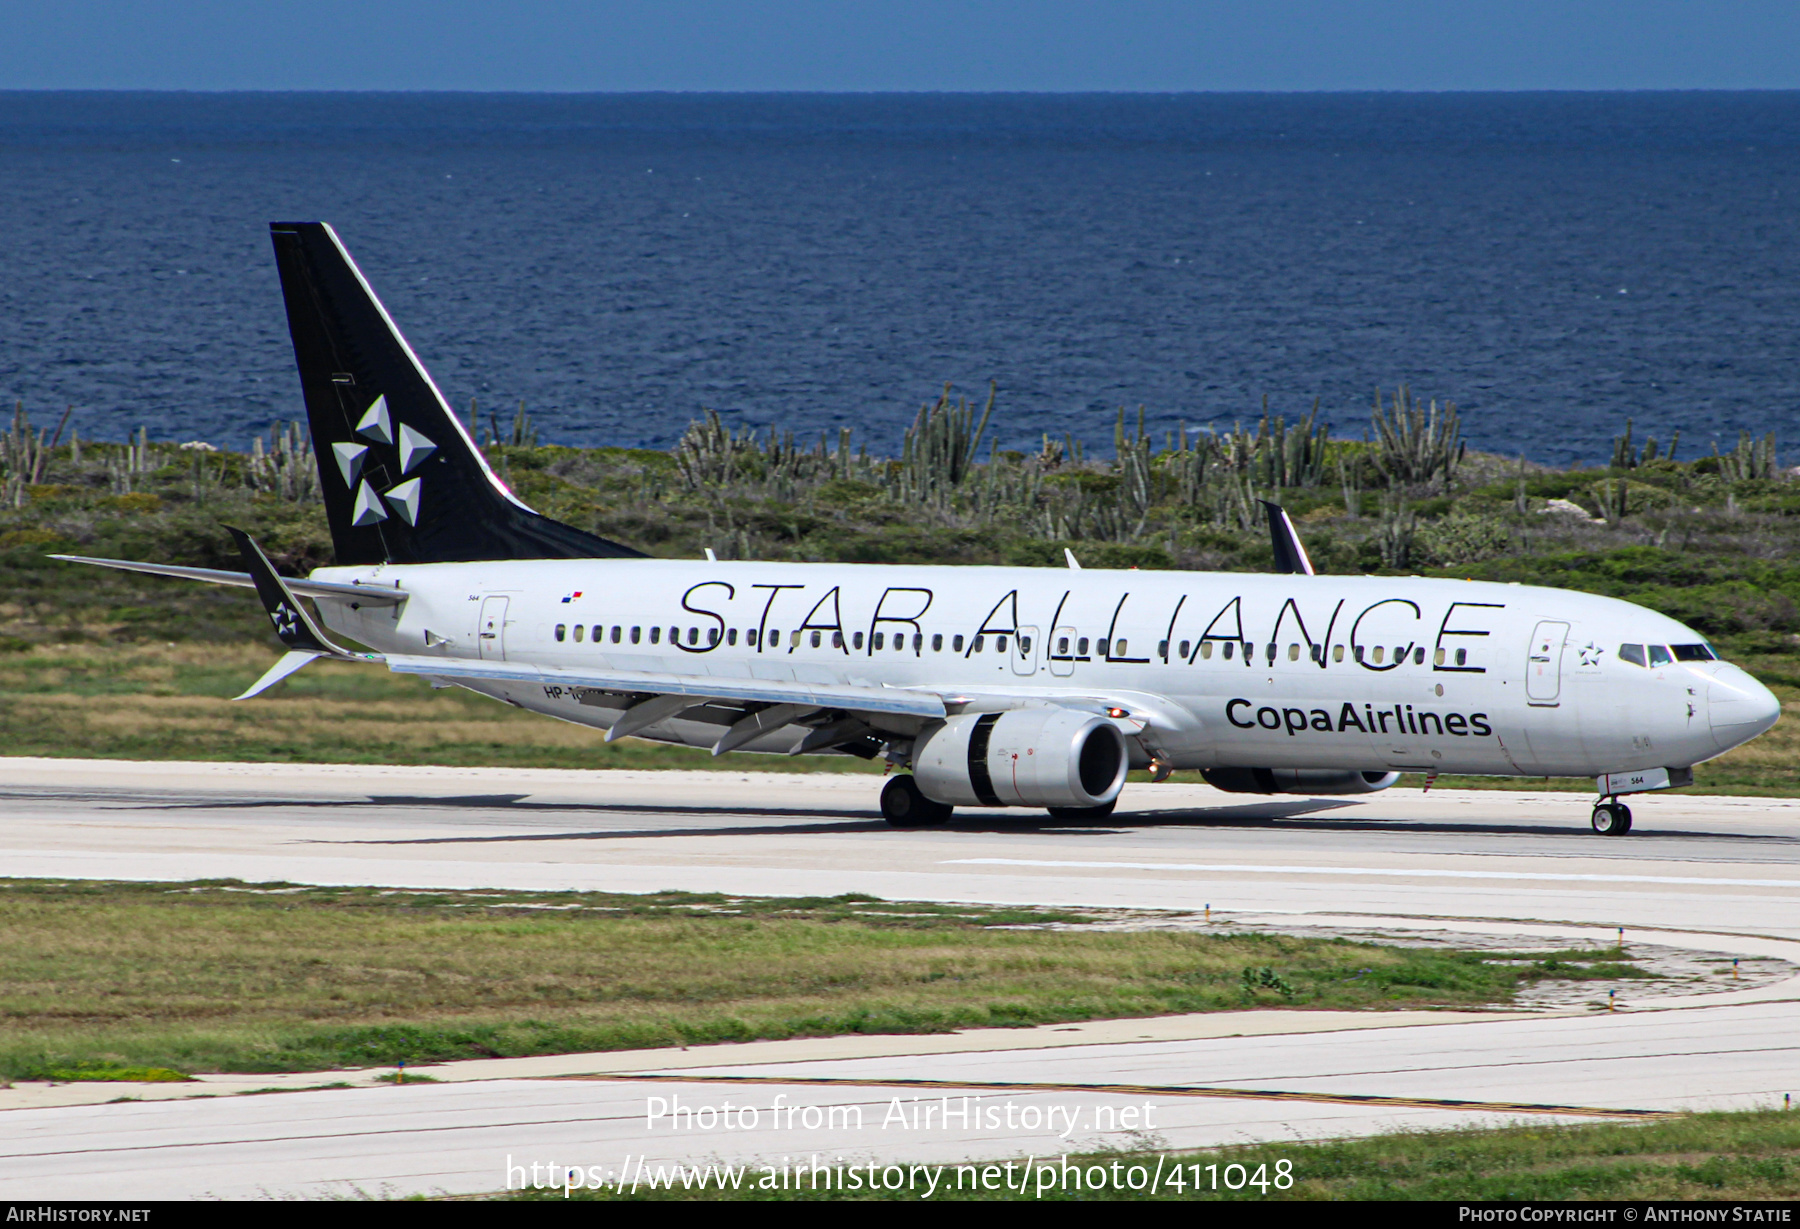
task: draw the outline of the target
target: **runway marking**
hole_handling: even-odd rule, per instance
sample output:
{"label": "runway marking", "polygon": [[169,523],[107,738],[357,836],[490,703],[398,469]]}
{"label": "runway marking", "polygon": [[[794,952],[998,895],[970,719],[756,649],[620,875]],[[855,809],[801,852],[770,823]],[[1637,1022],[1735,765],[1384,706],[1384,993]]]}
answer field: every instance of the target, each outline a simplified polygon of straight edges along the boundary
{"label": "runway marking", "polygon": [[1264,1100],[1391,1107],[1649,1119],[1682,1116],[1683,1111],[1613,1108],[1544,1104],[1247,1089],[1210,1086],[947,1081],[891,1078],[670,1075],[632,1073],[600,1073],[550,1077],[586,1081],[818,1086],[829,1087],[873,1087],[988,1092],[1053,1092]]}
{"label": "runway marking", "polygon": [[1800,888],[1800,879],[1718,878],[1580,873],[1528,872],[1348,867],[1324,867],[1240,864],[1155,863],[992,858],[944,860],[943,865],[995,865],[1052,868],[1119,869],[1308,875],[1411,877],[1538,881],[1632,883],[1680,885]]}

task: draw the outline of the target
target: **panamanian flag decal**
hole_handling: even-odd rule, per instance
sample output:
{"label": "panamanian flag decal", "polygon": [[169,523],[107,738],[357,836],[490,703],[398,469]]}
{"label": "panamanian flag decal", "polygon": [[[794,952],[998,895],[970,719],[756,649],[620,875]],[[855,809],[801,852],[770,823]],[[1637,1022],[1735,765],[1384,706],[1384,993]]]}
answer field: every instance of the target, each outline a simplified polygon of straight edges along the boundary
{"label": "panamanian flag decal", "polygon": [[570,594],[563,597],[560,601],[564,604],[568,604],[582,597],[582,591],[575,591]]}

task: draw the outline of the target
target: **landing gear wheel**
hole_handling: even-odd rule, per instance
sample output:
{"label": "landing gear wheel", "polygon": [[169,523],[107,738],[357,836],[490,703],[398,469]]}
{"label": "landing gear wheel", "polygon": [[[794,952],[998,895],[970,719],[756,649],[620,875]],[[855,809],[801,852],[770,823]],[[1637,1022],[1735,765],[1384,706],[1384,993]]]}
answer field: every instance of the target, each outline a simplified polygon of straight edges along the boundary
{"label": "landing gear wheel", "polygon": [[899,828],[916,828],[942,825],[950,819],[953,809],[950,805],[936,802],[923,795],[912,776],[902,775],[890,779],[883,788],[880,803],[883,816],[892,827]]}
{"label": "landing gear wheel", "polygon": [[1595,805],[1592,815],[1592,826],[1595,832],[1607,836],[1622,836],[1630,832],[1632,825],[1632,817],[1630,809],[1624,804],[1614,802]]}
{"label": "landing gear wheel", "polygon": [[1117,798],[1098,806],[1090,807],[1047,807],[1049,815],[1053,818],[1061,820],[1097,820],[1106,818],[1112,814],[1116,806]]}

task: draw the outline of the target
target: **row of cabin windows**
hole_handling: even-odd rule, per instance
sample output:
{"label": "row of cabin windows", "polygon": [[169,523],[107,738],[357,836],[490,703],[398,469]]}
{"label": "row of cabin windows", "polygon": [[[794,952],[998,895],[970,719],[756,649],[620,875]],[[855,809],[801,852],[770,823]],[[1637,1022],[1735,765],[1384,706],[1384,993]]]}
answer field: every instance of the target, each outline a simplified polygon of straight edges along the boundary
{"label": "row of cabin windows", "polygon": [[1620,659],[1641,667],[1655,668],[1668,665],[1675,661],[1699,661],[1718,660],[1710,645],[1702,643],[1670,646],[1633,644],[1622,644],[1619,651]]}
{"label": "row of cabin windows", "polygon": [[[1253,659],[1257,646],[1248,642],[1203,640],[1199,646],[1199,658],[1208,660],[1213,656],[1215,643],[1219,645],[1219,655],[1225,660],[1231,660],[1240,648],[1245,661]],[[1376,665],[1389,664],[1389,651],[1386,646],[1357,646],[1353,655],[1357,662],[1368,662]],[[1324,645],[1310,645],[1306,656],[1315,663],[1324,663],[1326,650]],[[1392,650],[1391,665],[1401,665],[1408,655],[1408,646],[1395,646]],[[1433,654],[1434,665],[1445,666],[1452,656],[1445,648],[1437,648]],[[1265,660],[1271,664],[1278,658],[1279,646],[1272,642],[1263,647]],[[1302,655],[1302,647],[1296,643],[1289,643],[1286,652],[1287,661],[1299,661]],[[1410,655],[1414,665],[1425,664],[1425,648],[1412,645]],[[1185,661],[1192,657],[1193,642],[1184,640],[1178,644],[1179,656]],[[1346,655],[1346,646],[1340,644],[1330,648],[1331,661],[1342,662]],[[1460,648],[1454,651],[1454,662],[1457,667],[1467,666],[1468,650]],[[1158,644],[1158,654],[1167,658],[1169,642],[1163,641]],[[1104,654],[1106,641],[1099,641],[1099,651]],[[1119,644],[1119,654],[1124,653],[1122,640]],[[1081,642],[1083,653],[1087,643]]]}
{"label": "row of cabin windows", "polygon": [[[593,643],[642,643],[642,627],[604,626],[573,626],[573,639],[577,644],[590,637]],[[908,638],[905,633],[874,632],[869,643],[872,650],[906,651]],[[1058,637],[1057,656],[1089,656],[1089,637]],[[1199,657],[1210,660],[1217,643],[1223,660],[1232,660],[1240,642],[1206,640],[1199,644]],[[1674,652],[1677,660],[1714,660],[1709,645],[1675,645]],[[1355,661],[1388,664],[1387,646],[1356,647]],[[1102,657],[1127,655],[1128,640],[1095,640],[1095,652]],[[804,635],[813,648],[824,647],[824,631],[790,631],[788,648],[799,648]],[[1644,666],[1644,645],[1623,645],[1620,658]],[[1669,663],[1670,651],[1662,646],[1649,646],[1651,667]],[[699,646],[703,632],[699,627],[686,628],[686,645]],[[720,643],[721,629],[709,627],[703,635],[709,648]],[[781,645],[780,629],[769,629],[764,646],[775,649]],[[975,635],[968,647],[971,653],[983,653],[987,636]],[[760,647],[757,629],[744,630],[744,643],[751,648]],[[656,625],[648,629],[648,643],[660,645],[664,628]],[[1407,656],[1407,646],[1394,646],[1391,664],[1401,665]],[[1272,664],[1278,656],[1278,646],[1272,642],[1263,647],[1266,661]],[[1008,635],[992,636],[996,653],[1007,652]],[[932,634],[930,648],[936,653],[944,650],[945,635]],[[1031,637],[1017,637],[1019,653],[1024,656],[1031,652]],[[1322,662],[1326,647],[1313,644],[1308,655],[1315,662]],[[682,644],[682,628],[670,626],[668,644]],[[738,642],[738,628],[725,629],[724,643],[734,647]],[[1301,645],[1290,643],[1286,655],[1289,662],[1301,659]],[[1347,651],[1341,643],[1330,650],[1333,662],[1343,662]],[[913,633],[910,647],[916,652],[923,652],[925,635]],[[1192,641],[1179,642],[1179,655],[1184,661],[1191,658]],[[964,652],[965,636],[950,636],[952,652]],[[831,648],[844,649],[843,632],[830,632]],[[555,640],[562,642],[569,637],[568,624],[555,626]],[[865,635],[858,631],[851,636],[851,648],[862,651]],[[1425,648],[1411,648],[1413,665],[1424,664]],[[1445,666],[1449,654],[1440,647],[1434,653],[1434,665]],[[1454,650],[1454,663],[1460,667],[1467,664],[1467,649]],[[1253,658],[1257,645],[1242,642],[1241,650],[1246,660]],[[1159,655],[1167,658],[1169,643],[1163,640],[1158,646]]]}
{"label": "row of cabin windows", "polygon": [[[554,630],[555,641],[564,642],[572,637],[574,642],[641,644],[645,639],[643,627],[599,626],[575,625],[557,624]],[[906,633],[874,632],[868,643],[873,650],[903,651],[909,646]],[[780,629],[769,629],[762,639],[757,629],[744,629],[744,643],[749,647],[779,648],[782,642]],[[814,648],[825,647],[825,633],[819,630],[789,632],[788,648],[799,648],[805,639]],[[703,636],[701,629],[690,627],[686,629],[686,646],[698,646]],[[989,636],[975,635],[969,643],[970,652],[980,653],[985,650]],[[993,651],[1000,653],[1008,651],[1009,635],[993,635]],[[705,629],[704,638],[709,647],[718,645],[721,638],[720,628]],[[655,626],[648,628],[648,644],[662,644],[663,627]],[[943,652],[946,638],[942,633],[930,636],[930,649],[935,652]],[[669,645],[682,644],[682,628],[672,626],[667,629]],[[845,646],[844,633],[833,630],[830,634],[830,647],[842,650]],[[924,650],[926,637],[921,633],[913,633],[910,646],[916,653]],[[739,629],[731,628],[724,631],[724,642],[729,646],[738,645]],[[966,644],[964,635],[954,635],[950,637],[952,651],[962,653]],[[1027,656],[1031,650],[1031,637],[1017,637],[1019,653]],[[851,648],[858,651],[864,648],[864,633],[856,632],[851,635]]]}

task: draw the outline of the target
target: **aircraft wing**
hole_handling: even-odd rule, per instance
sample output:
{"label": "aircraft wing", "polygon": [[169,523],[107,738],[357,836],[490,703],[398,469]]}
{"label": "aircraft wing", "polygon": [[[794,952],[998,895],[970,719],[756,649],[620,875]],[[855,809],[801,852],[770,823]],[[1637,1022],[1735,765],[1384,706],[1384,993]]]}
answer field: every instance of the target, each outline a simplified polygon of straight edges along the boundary
{"label": "aircraft wing", "polygon": [[[245,588],[256,588],[251,573],[57,554],[49,557],[62,561],[75,562],[153,575]],[[337,583],[284,578],[287,588],[296,596],[348,600],[371,605],[394,605],[406,601],[410,595],[396,586],[385,586]]]}
{"label": "aircraft wing", "polygon": [[784,705],[801,705],[816,709],[841,709],[853,712],[896,714],[941,719],[946,715],[945,701],[936,693],[906,689],[626,670],[572,669],[515,662],[388,654],[384,657],[391,671],[448,679],[479,679],[674,697],[692,697],[698,702],[713,700]]}

